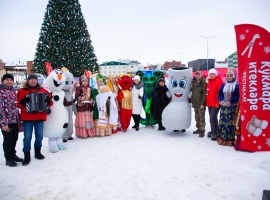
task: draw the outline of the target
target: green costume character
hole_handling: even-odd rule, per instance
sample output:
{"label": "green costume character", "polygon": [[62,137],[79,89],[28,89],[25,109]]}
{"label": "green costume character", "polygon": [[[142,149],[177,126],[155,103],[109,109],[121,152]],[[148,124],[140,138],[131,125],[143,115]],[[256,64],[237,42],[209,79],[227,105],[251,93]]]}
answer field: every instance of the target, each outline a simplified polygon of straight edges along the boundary
{"label": "green costume character", "polygon": [[140,70],[136,72],[136,75],[140,76],[141,80],[144,84],[144,95],[142,99],[143,106],[146,116],[146,118],[141,118],[140,123],[143,125],[147,125],[145,126],[153,129],[155,124],[159,123],[154,118],[154,104],[155,106],[154,100],[155,100],[153,91],[159,78],[163,78],[164,76],[163,72],[158,70],[151,70],[143,71],[145,70]]}

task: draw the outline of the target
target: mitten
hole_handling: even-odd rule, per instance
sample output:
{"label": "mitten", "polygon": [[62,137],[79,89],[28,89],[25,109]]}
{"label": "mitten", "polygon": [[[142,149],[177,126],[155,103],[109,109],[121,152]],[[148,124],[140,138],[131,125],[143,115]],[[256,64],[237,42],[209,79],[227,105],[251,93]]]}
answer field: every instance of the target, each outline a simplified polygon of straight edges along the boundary
{"label": "mitten", "polygon": [[30,98],[26,96],[20,101],[20,104],[25,105],[25,104],[30,102]]}
{"label": "mitten", "polygon": [[171,98],[171,95],[169,91],[167,91],[166,94],[168,98]]}

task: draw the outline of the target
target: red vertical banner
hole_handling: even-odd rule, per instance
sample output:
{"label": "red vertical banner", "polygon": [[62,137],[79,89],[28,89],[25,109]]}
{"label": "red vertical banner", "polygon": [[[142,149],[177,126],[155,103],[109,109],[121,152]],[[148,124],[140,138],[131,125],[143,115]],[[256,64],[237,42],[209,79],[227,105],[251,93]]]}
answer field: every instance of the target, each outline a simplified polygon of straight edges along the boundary
{"label": "red vertical banner", "polygon": [[50,63],[48,62],[43,63],[45,64],[46,72],[47,77],[53,70],[53,69]]}
{"label": "red vertical banner", "polygon": [[270,33],[266,30],[256,25],[248,24],[235,25],[238,59],[238,70],[240,90],[240,103],[241,125],[241,148],[250,151],[270,151]]}

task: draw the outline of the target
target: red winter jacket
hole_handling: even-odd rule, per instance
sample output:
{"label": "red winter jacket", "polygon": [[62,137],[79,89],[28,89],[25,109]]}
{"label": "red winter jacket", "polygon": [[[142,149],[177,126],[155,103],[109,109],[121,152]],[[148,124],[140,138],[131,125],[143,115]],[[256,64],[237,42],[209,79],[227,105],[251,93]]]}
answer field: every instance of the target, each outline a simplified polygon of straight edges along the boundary
{"label": "red winter jacket", "polygon": [[[38,84],[38,87],[34,88],[29,88],[27,85],[27,83],[24,83],[23,88],[20,89],[17,94],[18,106],[21,110],[20,120],[23,121],[46,121],[47,117],[47,114],[44,112],[29,112],[31,113],[26,112],[26,105],[19,102],[25,98],[26,94],[28,94],[34,92],[39,92],[48,93],[50,98],[51,98],[51,96],[49,92],[40,86],[39,82]],[[53,103],[52,100],[50,100],[50,107]]]}
{"label": "red winter jacket", "polygon": [[217,76],[213,79],[208,79],[207,89],[206,94],[206,106],[209,107],[219,107],[218,94],[220,88],[223,83],[222,79],[218,76]]}

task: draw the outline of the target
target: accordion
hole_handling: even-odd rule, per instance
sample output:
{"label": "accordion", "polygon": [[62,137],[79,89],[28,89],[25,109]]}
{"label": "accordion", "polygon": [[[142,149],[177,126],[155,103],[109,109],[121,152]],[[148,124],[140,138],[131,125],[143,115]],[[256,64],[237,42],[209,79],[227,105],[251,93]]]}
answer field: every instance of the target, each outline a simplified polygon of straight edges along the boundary
{"label": "accordion", "polygon": [[48,93],[43,93],[36,92],[28,94],[25,96],[30,98],[30,102],[26,103],[26,112],[30,113],[31,112],[47,112],[49,110],[49,106],[46,100],[49,98]]}

